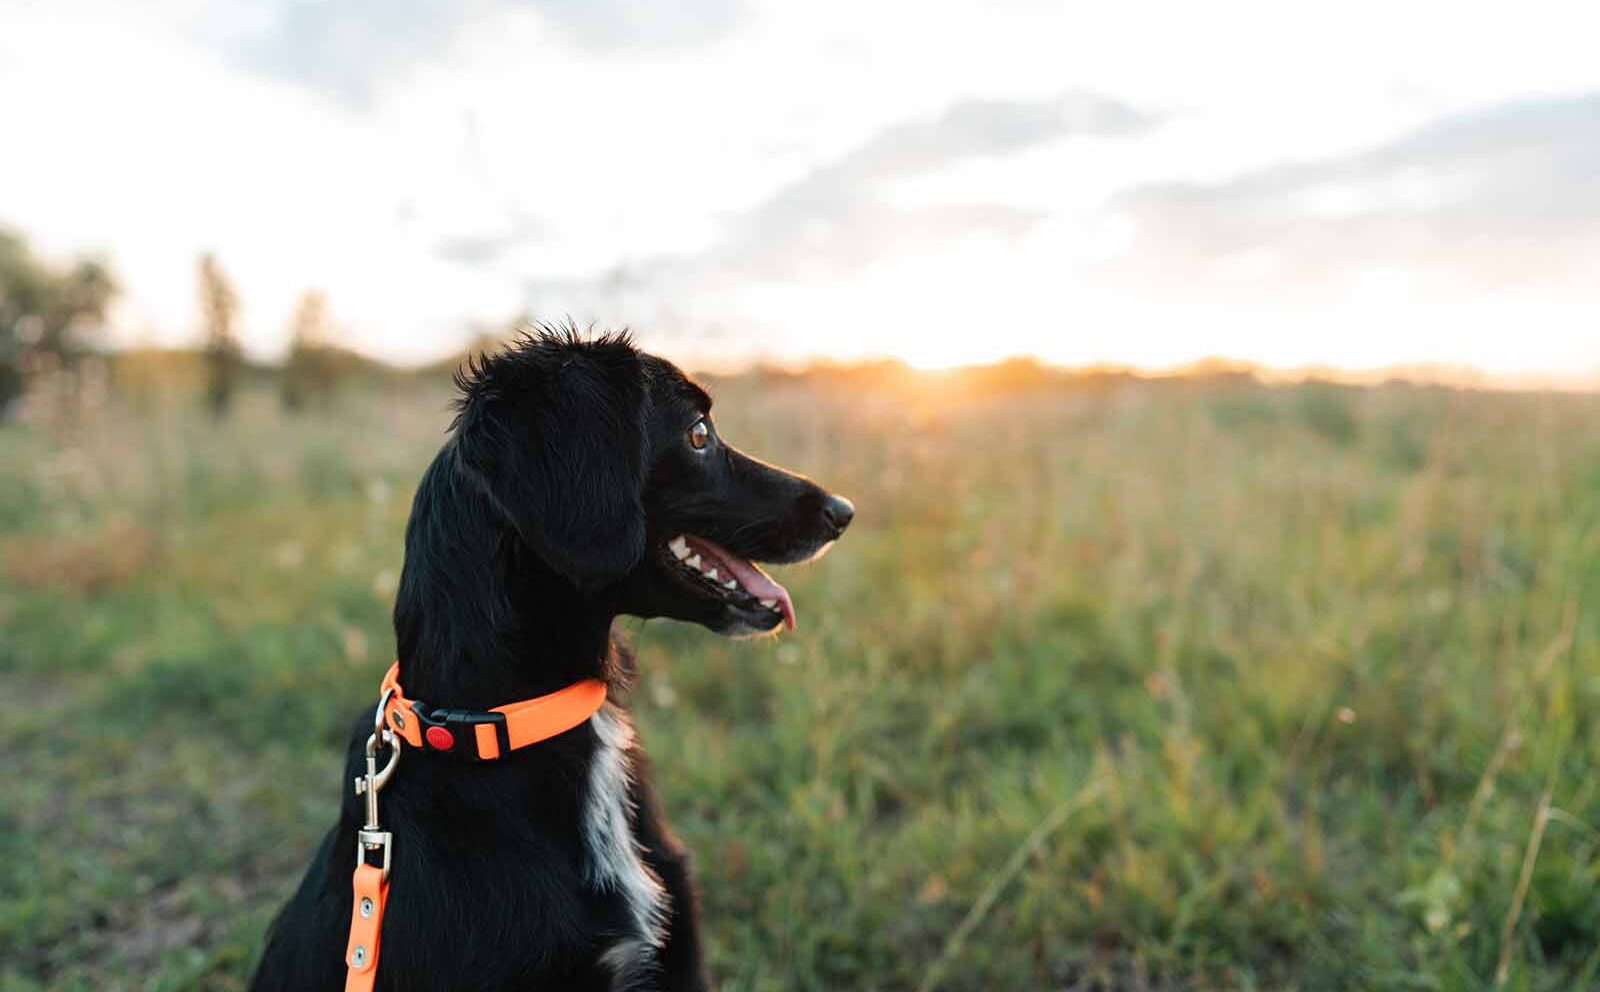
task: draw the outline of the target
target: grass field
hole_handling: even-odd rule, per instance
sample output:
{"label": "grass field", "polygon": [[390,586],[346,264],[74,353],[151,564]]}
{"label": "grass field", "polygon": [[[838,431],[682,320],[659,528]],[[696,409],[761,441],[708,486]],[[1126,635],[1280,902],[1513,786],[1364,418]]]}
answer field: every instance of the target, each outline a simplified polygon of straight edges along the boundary
{"label": "grass field", "polygon": [[[813,474],[857,501],[858,523],[826,560],[784,576],[800,608],[800,630],[775,641],[728,643],[694,627],[624,622],[644,669],[633,700],[676,827],[697,855],[712,964],[725,990],[1412,989],[1600,989],[1600,398],[1239,382],[1137,383],[950,395],[928,385],[739,378],[717,384],[719,425],[735,444]],[[411,487],[447,423],[442,383],[344,395],[336,410],[289,417],[263,392],[215,427],[188,401],[113,401],[79,429],[0,428],[0,989],[242,989],[270,916],[294,883],[340,800],[342,735],[391,658],[389,616]]]}

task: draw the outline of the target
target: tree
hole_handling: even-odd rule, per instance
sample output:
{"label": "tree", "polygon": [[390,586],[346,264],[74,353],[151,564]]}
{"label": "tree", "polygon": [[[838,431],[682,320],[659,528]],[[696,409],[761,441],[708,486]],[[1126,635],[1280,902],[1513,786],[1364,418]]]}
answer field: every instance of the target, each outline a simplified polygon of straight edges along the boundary
{"label": "tree", "polygon": [[38,259],[20,236],[0,229],[0,415],[21,395],[30,378],[60,372],[72,387],[82,359],[91,352],[92,339],[104,324],[105,314],[118,288],[107,266],[93,259],[81,259],[60,270]]}
{"label": "tree", "polygon": [[327,316],[327,297],[320,291],[311,290],[305,293],[295,311],[290,324],[290,348],[284,371],[282,399],[285,407],[291,410],[300,409],[310,401],[326,402],[331,395],[341,372],[341,354],[331,343],[331,330]]}
{"label": "tree", "polygon": [[205,334],[205,350],[208,372],[208,400],[214,416],[221,417],[228,411],[241,372],[242,356],[233,328],[238,302],[237,296],[213,255],[208,253],[201,257],[199,267],[199,294]]}

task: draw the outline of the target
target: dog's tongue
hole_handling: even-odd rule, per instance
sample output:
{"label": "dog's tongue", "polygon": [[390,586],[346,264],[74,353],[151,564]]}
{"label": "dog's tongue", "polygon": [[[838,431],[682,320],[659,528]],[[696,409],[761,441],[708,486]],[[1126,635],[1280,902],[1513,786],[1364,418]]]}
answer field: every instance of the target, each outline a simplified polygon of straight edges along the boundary
{"label": "dog's tongue", "polygon": [[795,612],[790,595],[784,587],[772,579],[756,565],[728,553],[724,559],[724,563],[744,590],[757,599],[774,599],[784,616],[787,629],[791,631],[796,628]]}

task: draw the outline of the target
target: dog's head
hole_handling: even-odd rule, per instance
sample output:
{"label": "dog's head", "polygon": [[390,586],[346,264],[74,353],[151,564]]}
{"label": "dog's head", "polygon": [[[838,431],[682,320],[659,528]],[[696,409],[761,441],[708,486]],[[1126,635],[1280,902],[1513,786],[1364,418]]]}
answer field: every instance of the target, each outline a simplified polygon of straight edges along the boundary
{"label": "dog's head", "polygon": [[585,595],[610,601],[619,613],[692,621],[727,635],[756,634],[795,624],[790,594],[755,563],[795,563],[817,557],[842,534],[854,514],[851,503],[801,476],[753,459],[723,441],[710,418],[710,396],[671,363],[636,350],[624,334],[584,338],[572,330],[543,330],[475,363],[458,379],[462,391],[455,435],[462,463],[481,484],[506,525],[539,560]]}

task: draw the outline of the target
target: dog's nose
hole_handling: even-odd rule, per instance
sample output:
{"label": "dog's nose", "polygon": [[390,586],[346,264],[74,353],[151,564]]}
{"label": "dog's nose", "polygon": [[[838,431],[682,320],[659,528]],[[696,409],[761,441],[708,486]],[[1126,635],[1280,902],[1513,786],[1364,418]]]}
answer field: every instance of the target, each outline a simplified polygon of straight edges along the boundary
{"label": "dog's nose", "polygon": [[824,517],[837,536],[845,530],[853,519],[855,509],[853,503],[845,497],[831,493],[825,500],[822,511]]}

